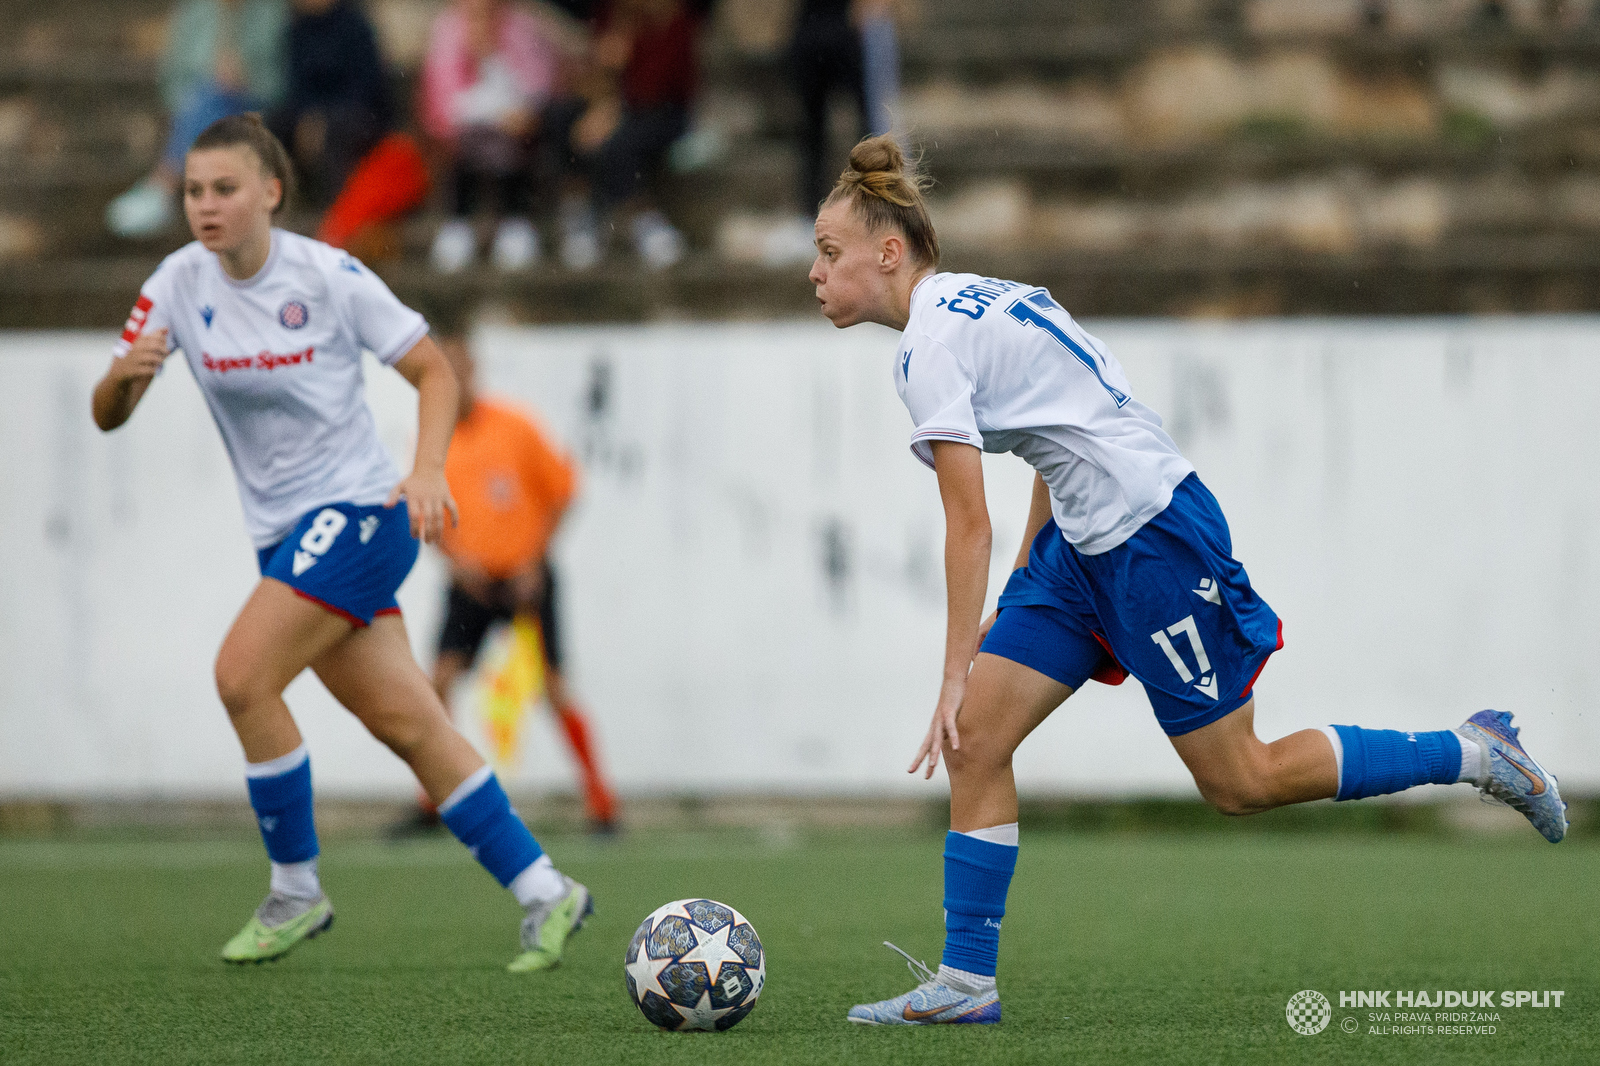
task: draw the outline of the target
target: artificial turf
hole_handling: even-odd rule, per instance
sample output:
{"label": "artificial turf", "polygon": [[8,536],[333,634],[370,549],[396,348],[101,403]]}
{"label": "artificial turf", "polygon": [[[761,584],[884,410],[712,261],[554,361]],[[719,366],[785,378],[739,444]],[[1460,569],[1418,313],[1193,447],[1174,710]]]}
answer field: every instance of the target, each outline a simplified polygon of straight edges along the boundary
{"label": "artificial turf", "polygon": [[[1005,1020],[997,1027],[861,1029],[843,1022],[851,1003],[905,992],[912,980],[884,939],[936,964],[940,940],[940,836],[931,832],[877,830],[823,834],[639,832],[615,841],[547,840],[560,865],[592,886],[599,912],[555,973],[515,977],[502,970],[516,948],[517,907],[448,839],[403,845],[336,839],[324,846],[323,878],[338,911],[332,932],[272,965],[227,968],[216,953],[260,899],[265,879],[259,843],[241,836],[200,841],[83,839],[0,841],[0,1063],[430,1063],[741,1063],[1598,1063],[1600,847],[1578,838],[1552,848],[1529,831],[1512,837],[1026,832],[1005,926],[1000,975]],[[728,1034],[655,1031],[627,999],[621,958],[635,925],[661,902],[705,895],[733,904],[757,927],[768,952],[768,984],[756,1012]],[[1340,1009],[1339,990],[1564,990],[1561,1009],[1501,1008],[1494,1035],[1372,1035],[1367,1010]],[[1285,1002],[1300,989],[1317,989],[1333,1001],[1332,1025],[1316,1036],[1299,1036],[1285,1023]]]}

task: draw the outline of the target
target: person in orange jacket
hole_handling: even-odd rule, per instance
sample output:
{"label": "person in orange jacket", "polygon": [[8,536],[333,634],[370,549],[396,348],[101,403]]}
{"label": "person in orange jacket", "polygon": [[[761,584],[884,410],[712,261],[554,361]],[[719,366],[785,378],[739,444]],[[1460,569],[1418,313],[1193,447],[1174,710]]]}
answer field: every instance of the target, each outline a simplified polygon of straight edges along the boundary
{"label": "person in orange jacket", "polygon": [[[448,708],[454,683],[472,667],[490,626],[524,612],[535,613],[542,629],[546,694],[578,764],[587,814],[596,832],[612,832],[617,825],[617,803],[599,765],[591,725],[563,678],[563,642],[559,621],[557,576],[547,556],[550,541],[577,490],[578,466],[525,414],[510,403],[478,393],[474,361],[465,336],[435,331],[460,385],[459,415],[445,465],[445,475],[460,509],[459,523],[446,531],[439,544],[451,563],[446,615],[439,639],[432,683]],[[399,828],[426,828],[437,824],[437,814],[423,801],[413,821]]]}

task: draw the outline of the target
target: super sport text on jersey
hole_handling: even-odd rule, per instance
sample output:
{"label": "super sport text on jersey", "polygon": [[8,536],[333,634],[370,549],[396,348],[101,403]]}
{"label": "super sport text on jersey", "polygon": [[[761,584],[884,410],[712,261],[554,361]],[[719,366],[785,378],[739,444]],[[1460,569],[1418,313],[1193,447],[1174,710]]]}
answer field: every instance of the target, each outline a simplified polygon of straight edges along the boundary
{"label": "super sport text on jersey", "polygon": [[249,356],[230,358],[215,358],[208,353],[202,353],[201,364],[206,370],[218,373],[226,373],[232,370],[249,369],[271,370],[281,367],[313,363],[314,348],[309,347],[301,351],[284,354],[276,354],[264,351],[254,356]]}

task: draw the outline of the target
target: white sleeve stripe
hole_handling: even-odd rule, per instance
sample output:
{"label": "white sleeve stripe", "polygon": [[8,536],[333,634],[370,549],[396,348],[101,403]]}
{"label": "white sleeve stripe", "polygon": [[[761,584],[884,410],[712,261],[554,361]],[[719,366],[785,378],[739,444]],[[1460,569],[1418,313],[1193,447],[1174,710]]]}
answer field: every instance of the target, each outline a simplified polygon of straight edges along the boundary
{"label": "white sleeve stripe", "polygon": [[375,357],[387,365],[392,365],[402,357],[424,337],[429,333],[428,323],[424,320],[411,333],[407,335],[389,351],[385,353],[374,352]]}
{"label": "white sleeve stripe", "polygon": [[945,439],[971,443],[973,438],[971,434],[956,429],[928,429],[917,432],[911,438],[913,442],[936,439]]}

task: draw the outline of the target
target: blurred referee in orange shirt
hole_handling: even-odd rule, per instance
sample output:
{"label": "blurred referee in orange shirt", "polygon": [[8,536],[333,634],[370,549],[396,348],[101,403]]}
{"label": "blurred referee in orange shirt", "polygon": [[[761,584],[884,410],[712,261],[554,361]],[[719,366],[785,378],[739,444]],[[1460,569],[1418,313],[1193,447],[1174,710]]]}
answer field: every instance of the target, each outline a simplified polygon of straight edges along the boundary
{"label": "blurred referee in orange shirt", "polygon": [[[579,765],[587,813],[596,831],[609,832],[616,828],[616,800],[599,769],[590,725],[565,683],[555,575],[546,555],[552,536],[576,492],[578,469],[525,415],[509,404],[477,393],[474,361],[464,336],[453,330],[433,335],[453,367],[460,386],[460,408],[444,471],[460,512],[459,524],[446,530],[440,544],[451,565],[446,618],[440,635],[432,682],[448,709],[453,684],[472,667],[489,627],[525,610],[536,614],[542,631],[547,696]],[[437,823],[439,817],[425,803],[412,825],[423,829]]]}

